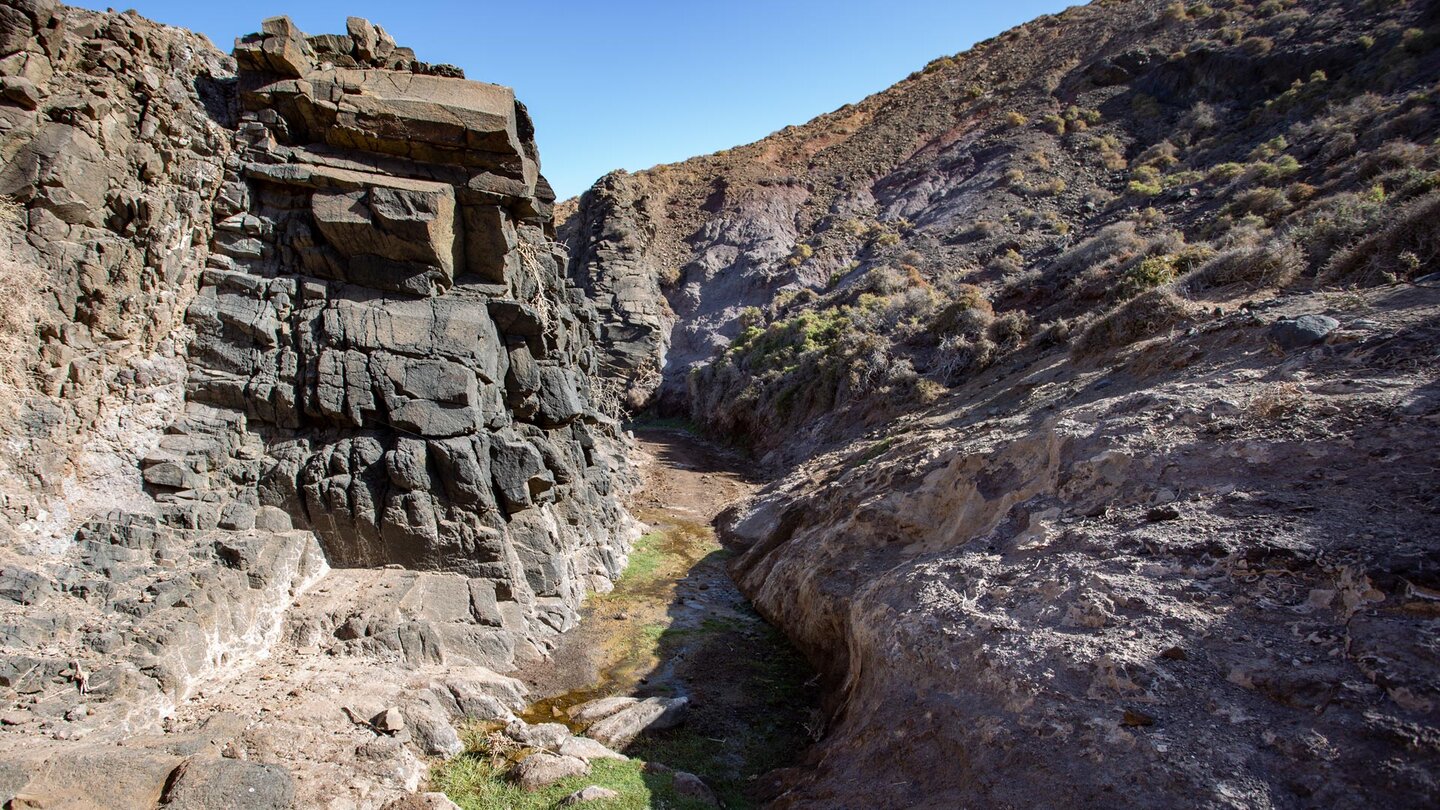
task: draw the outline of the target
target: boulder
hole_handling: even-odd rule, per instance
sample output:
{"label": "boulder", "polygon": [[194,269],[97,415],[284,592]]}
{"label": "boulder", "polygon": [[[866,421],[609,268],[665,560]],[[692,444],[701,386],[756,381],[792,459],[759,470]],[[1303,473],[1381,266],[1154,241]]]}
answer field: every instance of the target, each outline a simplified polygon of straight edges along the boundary
{"label": "boulder", "polygon": [[691,773],[682,771],[676,771],[673,776],[673,787],[676,794],[680,797],[712,806],[719,807],[719,802],[713,791],[697,776]]}
{"label": "boulder", "polygon": [[177,771],[164,797],[163,804],[167,810],[269,810],[289,810],[294,806],[295,788],[292,776],[283,767],[232,759],[196,757],[186,761]]}
{"label": "boulder", "polygon": [[1272,324],[1268,333],[1271,340],[1281,348],[1287,350],[1301,349],[1321,343],[1341,325],[1337,320],[1328,316],[1316,314],[1306,314],[1300,316],[1283,318]]}
{"label": "boulder", "polygon": [[590,762],[596,759],[603,759],[626,760],[627,757],[612,750],[597,741],[586,737],[572,736],[564,740],[560,745],[558,751],[562,755],[575,757]]}
{"label": "boulder", "polygon": [[541,752],[532,754],[521,760],[516,769],[516,780],[525,790],[536,790],[570,777],[588,774],[590,767],[586,762],[577,758]]}
{"label": "boulder", "polygon": [[505,734],[513,740],[525,746],[558,753],[561,747],[571,736],[566,726],[557,723],[529,724],[522,720],[516,719],[506,725]]}
{"label": "boulder", "polygon": [[612,749],[621,749],[630,743],[640,734],[646,731],[661,730],[674,727],[683,722],[684,711],[689,701],[684,697],[670,699],[655,697],[642,700],[607,717],[588,727],[585,734]]}

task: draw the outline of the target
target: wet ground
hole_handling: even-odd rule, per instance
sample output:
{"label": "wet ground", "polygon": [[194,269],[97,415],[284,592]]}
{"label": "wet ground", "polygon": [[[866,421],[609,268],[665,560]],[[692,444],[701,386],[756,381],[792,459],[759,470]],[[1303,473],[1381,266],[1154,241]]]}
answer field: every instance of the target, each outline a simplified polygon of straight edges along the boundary
{"label": "wet ground", "polygon": [[650,529],[635,545],[627,570],[611,593],[591,597],[579,628],[565,635],[548,663],[527,674],[531,693],[541,697],[524,714],[529,722],[568,722],[567,708],[593,699],[615,695],[690,697],[686,722],[678,728],[641,737],[624,753],[698,774],[712,786],[728,808],[754,806],[761,774],[792,763],[818,729],[817,692],[812,671],[785,639],[754,612],[724,570],[729,554],[718,542],[710,523],[725,506],[747,495],[759,484],[744,476],[745,461],[684,432],[637,430],[646,482],[632,510]]}

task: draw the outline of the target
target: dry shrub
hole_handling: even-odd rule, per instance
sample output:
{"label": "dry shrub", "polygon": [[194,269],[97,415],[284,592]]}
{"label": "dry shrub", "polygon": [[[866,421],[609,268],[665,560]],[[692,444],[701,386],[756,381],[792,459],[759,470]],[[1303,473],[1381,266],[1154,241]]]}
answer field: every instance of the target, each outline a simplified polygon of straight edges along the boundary
{"label": "dry shrub", "polygon": [[991,365],[997,356],[997,347],[985,337],[972,338],[962,335],[952,335],[942,341],[936,353],[934,367],[938,375],[948,384],[954,384],[960,381],[965,374],[977,372]]}
{"label": "dry shrub", "polygon": [[1250,403],[1248,409],[1251,416],[1261,421],[1275,421],[1298,413],[1303,402],[1303,394],[1298,385],[1291,381],[1270,386],[1255,397]]}
{"label": "dry shrub", "polygon": [[1256,290],[1269,287],[1285,287],[1294,282],[1306,268],[1305,256],[1293,242],[1284,238],[1277,238],[1260,245],[1238,247],[1223,251],[1184,277],[1181,287],[1193,293],[1241,284],[1247,289]]}
{"label": "dry shrub", "polygon": [[1335,256],[1323,270],[1320,277],[1321,283],[1348,286],[1370,286],[1414,278],[1435,271],[1440,260],[1440,195],[1432,194],[1411,202],[1394,213],[1383,228]]}
{"label": "dry shrub", "polygon": [[1148,291],[1118,306],[1089,325],[1072,346],[1072,357],[1079,358],[1094,355],[1106,350],[1123,347],[1140,340],[1156,336],[1182,322],[1191,315],[1192,307],[1179,297],[1169,286]]}
{"label": "dry shrub", "polygon": [[996,317],[988,326],[987,333],[990,340],[1007,350],[1017,347],[1023,342],[1031,327],[1031,317],[1022,310],[1012,310]]}
{"label": "dry shrub", "polygon": [[1109,225],[1099,230],[1096,235],[1078,244],[1052,262],[1047,272],[1051,277],[1068,278],[1093,267],[1106,265],[1114,261],[1125,261],[1143,252],[1146,244],[1146,239],[1138,234],[1136,223],[1127,220]]}

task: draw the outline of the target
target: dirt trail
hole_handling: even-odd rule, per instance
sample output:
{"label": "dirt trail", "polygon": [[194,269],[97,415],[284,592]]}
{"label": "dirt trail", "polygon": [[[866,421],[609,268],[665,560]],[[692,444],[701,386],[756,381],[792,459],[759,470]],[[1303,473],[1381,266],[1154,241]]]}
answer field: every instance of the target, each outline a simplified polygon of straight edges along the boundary
{"label": "dirt trail", "polygon": [[531,694],[539,698],[524,715],[529,722],[569,722],[565,709],[591,699],[615,695],[690,697],[689,717],[681,727],[640,737],[626,753],[702,775],[729,808],[751,806],[758,775],[792,762],[817,729],[817,693],[809,667],[777,631],[757,616],[724,569],[730,554],[718,542],[710,523],[725,506],[751,493],[760,483],[745,476],[743,459],[680,431],[644,430],[637,434],[645,483],[631,510],[650,527],[633,549],[629,566],[612,593],[592,596],[579,628],[565,635],[549,661],[527,673]]}

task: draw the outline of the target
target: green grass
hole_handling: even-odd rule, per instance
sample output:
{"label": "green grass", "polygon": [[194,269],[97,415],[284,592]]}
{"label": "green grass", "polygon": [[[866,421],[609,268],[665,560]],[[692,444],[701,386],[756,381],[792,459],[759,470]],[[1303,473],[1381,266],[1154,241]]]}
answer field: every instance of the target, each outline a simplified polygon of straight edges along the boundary
{"label": "green grass", "polygon": [[622,575],[622,580],[629,580],[628,586],[637,586],[654,579],[657,575],[666,556],[660,545],[665,538],[664,532],[651,532],[641,537],[633,544],[626,567]]}
{"label": "green grass", "polygon": [[589,774],[565,779],[548,787],[533,791],[526,791],[508,777],[505,767],[493,764],[485,753],[471,751],[437,766],[432,772],[432,787],[442,791],[465,810],[550,810],[571,793],[591,785],[597,785],[614,790],[620,794],[618,798],[587,803],[585,807],[597,810],[645,810],[649,808],[667,808],[671,810],[701,810],[709,805],[676,795],[673,789],[673,776],[668,773],[646,774],[639,760],[619,761],[596,759]]}

